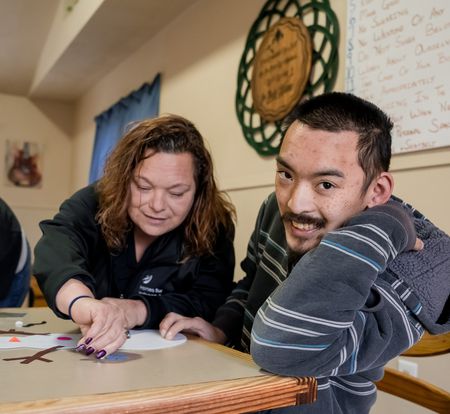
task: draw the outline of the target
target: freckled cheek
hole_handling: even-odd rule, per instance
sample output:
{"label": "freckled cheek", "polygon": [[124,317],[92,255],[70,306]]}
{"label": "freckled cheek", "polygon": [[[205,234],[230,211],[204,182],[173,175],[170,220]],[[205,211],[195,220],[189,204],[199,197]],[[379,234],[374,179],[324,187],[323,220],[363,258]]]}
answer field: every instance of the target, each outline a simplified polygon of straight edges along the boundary
{"label": "freckled cheek", "polygon": [[324,202],[322,204],[321,208],[324,212],[331,213],[336,210],[336,208],[339,202],[339,201],[335,199],[333,200],[327,200]]}
{"label": "freckled cheek", "polygon": [[289,201],[290,196],[289,192],[277,186],[276,191],[276,197],[281,213],[284,213],[287,209],[287,205]]}
{"label": "freckled cheek", "polygon": [[349,210],[351,206],[349,202],[339,197],[340,198],[335,198],[324,203],[321,207],[321,214],[324,219],[333,227],[337,227],[340,223],[344,221],[349,213]]}

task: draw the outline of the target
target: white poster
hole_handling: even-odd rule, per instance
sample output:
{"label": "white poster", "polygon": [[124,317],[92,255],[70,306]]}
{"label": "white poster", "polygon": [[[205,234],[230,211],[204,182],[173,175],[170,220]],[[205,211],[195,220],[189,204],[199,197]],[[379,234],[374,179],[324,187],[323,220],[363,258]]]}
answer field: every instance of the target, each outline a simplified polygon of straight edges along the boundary
{"label": "white poster", "polygon": [[450,145],[450,5],[448,0],[348,0],[347,40],[346,47],[346,90],[375,103],[389,115],[395,124],[393,135],[393,153],[400,153],[428,149]]}

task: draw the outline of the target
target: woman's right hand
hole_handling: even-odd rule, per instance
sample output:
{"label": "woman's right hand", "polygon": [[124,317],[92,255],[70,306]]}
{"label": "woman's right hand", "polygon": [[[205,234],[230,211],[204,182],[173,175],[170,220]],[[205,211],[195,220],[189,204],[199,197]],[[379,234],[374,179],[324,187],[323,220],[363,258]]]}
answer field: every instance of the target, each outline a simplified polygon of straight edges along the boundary
{"label": "woman's right hand", "polygon": [[100,300],[91,298],[81,298],[72,307],[71,311],[72,319],[80,328],[83,337],[79,340],[77,350],[84,352],[88,355],[94,354],[98,358],[102,358],[106,355],[112,353],[121,347],[127,338],[127,331],[131,328],[126,318],[125,313],[121,307],[109,302],[105,299]]}
{"label": "woman's right hand", "polygon": [[81,328],[82,337],[78,344],[77,350],[85,352],[89,355],[95,353],[97,358],[101,358],[116,351],[127,339],[128,330],[145,322],[147,317],[147,309],[144,303],[139,300],[104,298],[100,300],[95,299],[89,288],[77,279],[70,279],[61,286],[56,296],[56,306],[63,313],[70,316],[75,323]]}
{"label": "woman's right hand", "polygon": [[102,358],[106,355],[114,352],[121,347],[126,340],[128,330],[137,325],[134,316],[130,317],[129,313],[132,312],[133,305],[139,306],[138,301],[122,299],[106,298],[99,300],[91,298],[81,298],[72,306],[71,315],[73,320],[80,328],[83,335],[78,344],[77,350],[85,352],[87,355],[94,354],[98,358]]}

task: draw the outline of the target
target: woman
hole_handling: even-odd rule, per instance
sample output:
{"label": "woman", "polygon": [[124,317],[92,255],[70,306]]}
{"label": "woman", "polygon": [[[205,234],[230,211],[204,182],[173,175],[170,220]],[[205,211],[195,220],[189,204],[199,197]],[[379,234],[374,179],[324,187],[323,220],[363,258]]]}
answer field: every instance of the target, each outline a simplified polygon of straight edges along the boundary
{"label": "woman", "polygon": [[63,203],[54,219],[40,222],[43,235],[36,247],[34,272],[49,305],[58,316],[71,319],[79,325],[83,335],[77,349],[102,358],[118,349],[125,342],[129,328],[156,328],[167,312],[176,312],[188,316],[198,316],[211,320],[218,306],[222,304],[231,289],[234,265],[233,239],[235,210],[232,205],[216,187],[211,158],[200,134],[191,122],[179,116],[169,115],[137,123],[121,140],[106,162],[103,179],[79,191]]}

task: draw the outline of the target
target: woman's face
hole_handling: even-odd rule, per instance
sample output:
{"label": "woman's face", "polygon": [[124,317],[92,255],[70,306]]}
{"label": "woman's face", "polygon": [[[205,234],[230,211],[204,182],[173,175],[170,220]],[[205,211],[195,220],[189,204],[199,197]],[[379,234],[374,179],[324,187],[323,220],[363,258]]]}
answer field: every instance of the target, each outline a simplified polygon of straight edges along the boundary
{"label": "woman's face", "polygon": [[193,206],[196,190],[196,185],[194,177],[194,160],[192,154],[188,152],[180,153],[167,153],[150,150],[146,153],[146,157],[136,168],[130,183],[131,195],[128,210],[128,215],[135,225],[135,235],[151,243],[155,238],[177,228],[185,219]]}

